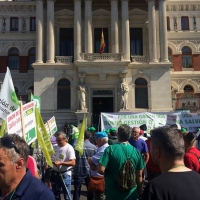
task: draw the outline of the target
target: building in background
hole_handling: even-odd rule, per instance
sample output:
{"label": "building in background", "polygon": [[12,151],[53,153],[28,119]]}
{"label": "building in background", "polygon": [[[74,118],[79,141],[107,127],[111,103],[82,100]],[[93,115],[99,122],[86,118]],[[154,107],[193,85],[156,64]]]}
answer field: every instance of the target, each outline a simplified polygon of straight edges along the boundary
{"label": "building in background", "polygon": [[[55,115],[59,127],[67,122],[78,123],[85,112],[88,117],[88,125],[98,126],[100,112],[142,112],[146,111],[153,112],[171,111],[177,109],[188,109],[193,112],[198,111],[200,102],[200,21],[200,1],[148,0],[98,0],[39,0],[31,1],[20,0],[16,1],[0,1],[0,81],[2,81],[6,71],[6,67],[9,66],[17,94],[25,102],[29,100],[31,92],[41,97],[42,114],[44,121]],[[100,45],[102,37],[102,29],[105,45],[104,52],[100,55]]]}

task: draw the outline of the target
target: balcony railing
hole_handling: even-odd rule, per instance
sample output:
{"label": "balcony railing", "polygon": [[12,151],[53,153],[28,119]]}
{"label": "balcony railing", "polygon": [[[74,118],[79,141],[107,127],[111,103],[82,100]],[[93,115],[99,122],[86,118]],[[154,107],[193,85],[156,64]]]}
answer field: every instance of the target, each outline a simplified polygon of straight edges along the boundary
{"label": "balcony railing", "polygon": [[147,63],[147,57],[143,56],[137,56],[131,55],[132,62],[137,63]]}
{"label": "balcony railing", "polygon": [[59,63],[68,64],[72,63],[73,56],[56,56],[56,63]]}
{"label": "balcony railing", "polygon": [[123,59],[124,53],[105,53],[101,54],[97,53],[82,53],[80,54],[81,60],[90,61],[105,61],[103,62],[108,61],[122,61]]}

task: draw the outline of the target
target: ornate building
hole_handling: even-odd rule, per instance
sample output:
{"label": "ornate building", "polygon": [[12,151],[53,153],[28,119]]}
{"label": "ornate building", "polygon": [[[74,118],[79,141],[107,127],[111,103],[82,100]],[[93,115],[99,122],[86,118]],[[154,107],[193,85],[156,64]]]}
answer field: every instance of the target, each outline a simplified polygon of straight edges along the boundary
{"label": "ornate building", "polygon": [[[194,112],[199,111],[200,83],[199,75],[200,71],[200,1],[151,0],[147,1],[143,0],[40,0],[31,1],[19,0],[17,1],[0,1],[0,80],[2,81],[8,65],[11,71],[16,91],[25,103],[29,98],[30,94],[33,90],[35,95],[41,97],[42,114],[45,121],[55,114],[58,125],[60,126],[67,122],[78,123],[85,112],[88,117],[88,125],[98,126],[100,112],[165,112],[177,109],[188,109]],[[100,54],[100,46],[102,30],[103,30],[105,45],[104,52]]]}

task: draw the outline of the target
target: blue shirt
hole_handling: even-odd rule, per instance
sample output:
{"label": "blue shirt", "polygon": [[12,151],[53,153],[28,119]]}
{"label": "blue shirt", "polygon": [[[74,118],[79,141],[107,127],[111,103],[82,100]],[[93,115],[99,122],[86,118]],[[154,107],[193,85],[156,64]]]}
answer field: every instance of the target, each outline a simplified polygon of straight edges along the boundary
{"label": "blue shirt", "polygon": [[32,176],[32,175],[29,170],[28,170],[25,175],[20,182],[15,190],[3,199],[6,200],[11,200],[9,199],[16,200],[46,200],[44,199],[51,200],[55,200],[54,194],[53,193],[43,182],[36,178]]}
{"label": "blue shirt", "polygon": [[90,167],[88,163],[88,158],[93,156],[96,152],[97,151],[97,147],[91,143],[92,142],[86,140],[85,142],[84,140],[84,148],[83,155],[79,156],[79,152],[77,150],[76,153],[76,164],[74,168],[74,176],[88,176],[90,171]]}
{"label": "blue shirt", "polygon": [[129,141],[129,143],[137,149],[141,154],[146,153],[148,152],[148,148],[146,142],[142,139],[140,138],[136,141],[132,139],[134,138],[130,138]]}

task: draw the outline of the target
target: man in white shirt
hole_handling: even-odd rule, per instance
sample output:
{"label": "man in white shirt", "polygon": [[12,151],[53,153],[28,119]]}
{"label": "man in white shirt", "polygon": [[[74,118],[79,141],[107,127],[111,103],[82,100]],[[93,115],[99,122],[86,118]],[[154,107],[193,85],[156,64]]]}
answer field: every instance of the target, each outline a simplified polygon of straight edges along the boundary
{"label": "man in white shirt", "polygon": [[54,157],[53,167],[53,171],[51,177],[52,189],[54,193],[55,197],[56,200],[61,200],[60,195],[61,187],[63,192],[65,200],[70,200],[71,198],[71,172],[72,166],[75,166],[75,154],[74,150],[72,146],[66,142],[66,134],[63,132],[57,132],[56,137],[57,145],[53,145],[55,152],[53,159]]}

